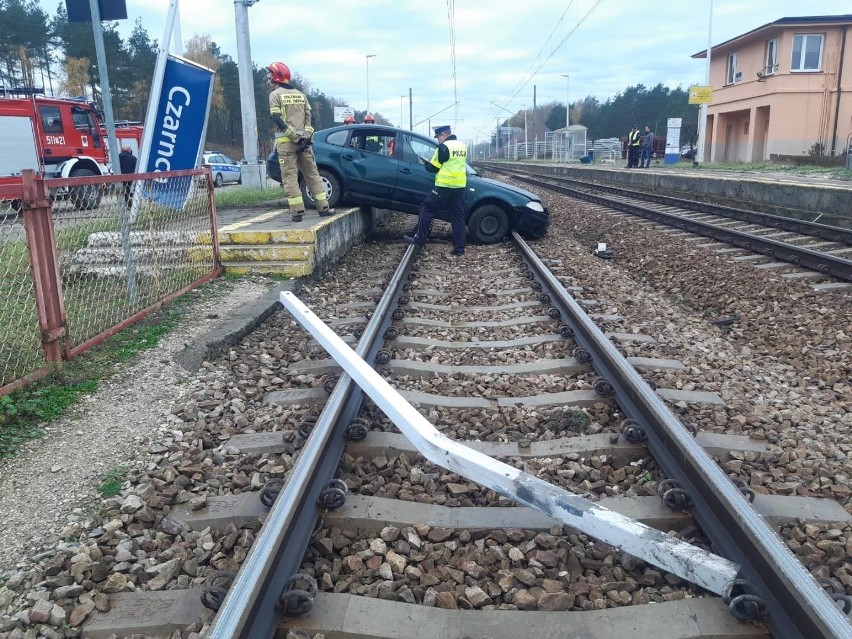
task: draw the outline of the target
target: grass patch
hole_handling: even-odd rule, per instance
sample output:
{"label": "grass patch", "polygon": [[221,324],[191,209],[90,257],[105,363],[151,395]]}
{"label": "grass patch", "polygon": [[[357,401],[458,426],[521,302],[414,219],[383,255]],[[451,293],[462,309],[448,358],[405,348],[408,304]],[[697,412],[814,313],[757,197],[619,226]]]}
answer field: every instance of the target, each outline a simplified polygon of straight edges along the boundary
{"label": "grass patch", "polygon": [[269,204],[276,201],[280,201],[280,205],[284,206],[284,199],[283,192],[280,186],[265,188],[251,188],[238,185],[230,187],[217,189],[215,192],[215,198],[216,206],[220,208],[233,208],[248,207],[263,204]]}
{"label": "grass patch", "polygon": [[105,498],[116,496],[120,491],[122,485],[126,478],[129,470],[123,466],[116,466],[107,471],[102,478],[102,482],[98,488],[99,493]]}
{"label": "grass patch", "polygon": [[[212,294],[212,288],[206,286],[190,292],[131,327],[124,330],[80,356],[57,367],[54,372],[41,380],[0,398],[0,458],[13,458],[26,441],[41,436],[43,424],[61,416],[83,396],[97,390],[100,381],[106,379],[112,374],[115,364],[127,361],[142,351],[156,346],[161,339],[178,325],[180,319],[192,311],[196,304]],[[219,282],[216,287],[219,291],[230,288],[230,284]]]}

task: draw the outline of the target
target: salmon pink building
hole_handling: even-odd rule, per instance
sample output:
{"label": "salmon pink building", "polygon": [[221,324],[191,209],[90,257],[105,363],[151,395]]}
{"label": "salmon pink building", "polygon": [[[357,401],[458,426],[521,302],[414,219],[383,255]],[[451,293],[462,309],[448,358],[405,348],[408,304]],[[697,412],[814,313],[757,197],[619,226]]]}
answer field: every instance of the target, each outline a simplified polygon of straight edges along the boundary
{"label": "salmon pink building", "polygon": [[[709,106],[705,151],[705,162],[758,162],[770,159],[770,155],[840,155],[846,152],[852,130],[852,43],[848,37],[852,15],[785,17],[757,28],[713,47],[711,51],[710,83],[713,89],[712,102]],[[706,58],[706,50],[691,57]]]}

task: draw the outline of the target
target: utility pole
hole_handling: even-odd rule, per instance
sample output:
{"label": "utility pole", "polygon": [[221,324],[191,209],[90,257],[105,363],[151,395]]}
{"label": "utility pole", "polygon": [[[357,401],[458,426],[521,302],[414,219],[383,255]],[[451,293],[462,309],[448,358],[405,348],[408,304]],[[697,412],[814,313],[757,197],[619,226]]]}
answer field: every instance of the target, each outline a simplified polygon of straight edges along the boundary
{"label": "utility pole", "polygon": [[537,89],[536,85],[534,85],[533,106],[533,113],[534,135],[534,148],[533,159],[536,160],[537,158],[537,103],[536,99]]}
{"label": "utility pole", "polygon": [[566,78],[566,128],[570,126],[570,75],[562,74],[562,76]]}
{"label": "utility pole", "polygon": [[[703,102],[700,106],[699,126],[698,147],[695,157],[693,159],[693,168],[700,168],[700,164],[704,161],[704,156],[706,136],[707,118],[708,104]],[[710,86],[711,51],[712,43],[712,30],[713,0],[710,0],[710,13],[708,31],[707,57],[705,79],[705,86]]]}
{"label": "utility pole", "polygon": [[107,142],[113,174],[117,175],[121,173],[119,161],[119,154],[115,128],[115,123],[111,97],[111,91],[108,74],[98,0],[89,0],[96,53],[98,64],[98,72],[107,130]]}
{"label": "utility pole", "polygon": [[413,132],[413,101],[412,88],[409,88],[409,130]]}
{"label": "utility pole", "polygon": [[244,165],[242,169],[242,182],[245,187],[264,188],[266,182],[264,168],[258,161],[258,141],[255,97],[249,33],[248,8],[259,0],[234,0],[238,62],[238,71],[241,100],[241,114],[244,157]]}

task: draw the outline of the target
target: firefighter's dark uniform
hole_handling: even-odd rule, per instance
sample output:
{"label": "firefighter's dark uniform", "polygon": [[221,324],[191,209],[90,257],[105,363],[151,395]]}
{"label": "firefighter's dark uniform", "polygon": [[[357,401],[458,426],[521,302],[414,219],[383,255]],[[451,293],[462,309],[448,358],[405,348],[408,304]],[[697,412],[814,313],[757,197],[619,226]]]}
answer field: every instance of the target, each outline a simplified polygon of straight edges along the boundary
{"label": "firefighter's dark uniform", "polygon": [[298,183],[298,170],[301,170],[308,189],[315,201],[320,215],[331,213],[325,189],[317,169],[314,155],[310,146],[299,152],[299,139],[312,137],[314,130],[311,124],[311,107],[305,95],[288,84],[279,84],[269,95],[270,114],[276,125],[275,139],[281,171],[282,184],[294,222],[301,220],[306,207]]}
{"label": "firefighter's dark uniform", "polygon": [[[466,164],[467,148],[455,135],[451,135],[438,146],[426,168],[435,174],[435,186],[420,205],[418,225],[413,238],[416,244],[423,245],[428,237],[435,212],[444,210],[449,212],[452,226],[453,254],[462,255],[465,249],[466,233],[464,205],[464,197],[467,180]],[[434,128],[436,136],[449,131],[449,127],[442,126]]]}

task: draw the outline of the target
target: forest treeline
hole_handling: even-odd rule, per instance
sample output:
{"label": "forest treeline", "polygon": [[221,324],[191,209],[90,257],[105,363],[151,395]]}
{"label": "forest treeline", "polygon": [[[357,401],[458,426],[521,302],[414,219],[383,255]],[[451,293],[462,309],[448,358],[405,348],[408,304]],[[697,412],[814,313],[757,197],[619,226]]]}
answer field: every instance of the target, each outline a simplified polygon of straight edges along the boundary
{"label": "forest treeline", "polygon": [[[48,15],[35,0],[0,0],[0,87],[43,87],[46,94],[67,97],[83,96],[101,103],[95,50],[91,23],[69,23],[64,3],[60,0],[54,15]],[[682,140],[694,137],[697,108],[687,104],[687,91],[681,88],[670,89],[661,84],[649,89],[641,84],[628,87],[603,103],[590,96],[571,104],[571,122],[588,126],[588,139],[625,136],[632,124],[651,124],[658,134],[664,134],[666,117],[683,117]],[[128,38],[121,38],[117,22],[103,22],[104,42],[115,118],[119,120],[139,121],[143,119],[159,45],[138,18]],[[237,61],[227,54],[207,35],[194,35],[185,45],[184,56],[217,71],[207,135],[207,147],[219,146],[236,153],[242,146],[241,106]],[[310,97],[316,129],[333,126],[333,107],[347,104],[345,100],[329,96],[296,72],[293,83]],[[254,90],[261,155],[271,149],[272,126],[268,116],[265,71],[253,65]],[[552,131],[565,125],[566,105],[557,102],[539,107],[536,118]],[[524,113],[520,111],[500,125],[523,127]],[[379,123],[389,123],[380,113],[373,113]],[[356,112],[356,118],[361,121],[365,112]]]}

